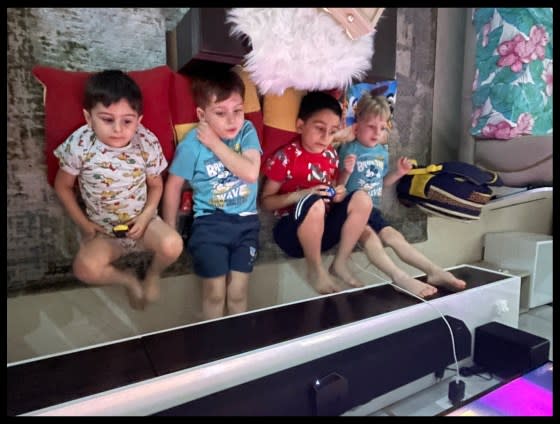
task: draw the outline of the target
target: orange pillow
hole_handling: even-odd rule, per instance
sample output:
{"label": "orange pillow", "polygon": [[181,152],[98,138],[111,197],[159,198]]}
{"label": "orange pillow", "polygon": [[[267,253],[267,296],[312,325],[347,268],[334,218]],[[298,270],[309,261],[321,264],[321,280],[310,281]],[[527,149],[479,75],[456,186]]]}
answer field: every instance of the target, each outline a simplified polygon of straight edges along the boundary
{"label": "orange pillow", "polygon": [[[54,185],[54,181],[58,168],[58,160],[52,152],[74,131],[86,123],[82,112],[85,82],[93,72],[68,71],[46,66],[35,66],[32,71],[33,75],[37,78],[44,88],[45,126],[45,149],[47,168],[47,177],[49,184]],[[144,110],[142,124],[157,136],[162,147],[163,153],[169,163],[173,158],[175,147],[169,96],[173,71],[167,66],[160,66],[150,69],[127,72],[139,86],[142,92]]]}

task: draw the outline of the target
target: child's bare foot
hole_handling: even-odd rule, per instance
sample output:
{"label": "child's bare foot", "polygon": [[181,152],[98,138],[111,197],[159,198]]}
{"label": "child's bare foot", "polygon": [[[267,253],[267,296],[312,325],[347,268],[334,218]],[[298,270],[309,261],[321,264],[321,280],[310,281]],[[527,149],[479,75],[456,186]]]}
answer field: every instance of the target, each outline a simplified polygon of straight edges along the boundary
{"label": "child's bare foot", "polygon": [[156,275],[153,277],[146,277],[144,281],[144,298],[147,303],[153,303],[160,299],[160,287],[159,280]]}
{"label": "child's bare foot", "polygon": [[313,271],[308,271],[307,277],[308,281],[315,290],[321,294],[327,294],[337,292],[341,290],[331,278],[328,272],[326,272],[322,266],[319,270]]}
{"label": "child's bare foot", "polygon": [[344,265],[338,265],[333,262],[329,268],[329,273],[334,276],[338,278],[346,284],[352,287],[363,287],[365,284],[361,281],[355,278],[351,273],[348,268]]}
{"label": "child's bare foot", "polygon": [[419,297],[424,298],[431,296],[437,293],[437,288],[428,284],[422,282],[407,275],[403,275],[398,277],[394,279],[394,283],[401,288],[410,292]]}
{"label": "child's bare foot", "polygon": [[442,269],[439,269],[434,272],[427,275],[427,282],[432,285],[444,287],[451,290],[462,290],[466,288],[466,281],[457,278],[450,272],[446,271]]}
{"label": "child's bare foot", "polygon": [[143,294],[143,290],[140,284],[136,283],[131,285],[125,286],[126,292],[129,302],[130,306],[134,309],[139,310],[144,310],[145,305]]}

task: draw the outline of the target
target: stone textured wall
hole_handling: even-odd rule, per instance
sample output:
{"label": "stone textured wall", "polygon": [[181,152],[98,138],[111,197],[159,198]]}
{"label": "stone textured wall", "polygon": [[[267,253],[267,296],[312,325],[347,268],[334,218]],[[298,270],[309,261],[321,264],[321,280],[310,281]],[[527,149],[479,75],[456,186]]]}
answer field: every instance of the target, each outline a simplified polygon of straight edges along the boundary
{"label": "stone textured wall", "polygon": [[[125,70],[144,69],[165,64],[165,30],[172,29],[188,8],[8,8],[7,13],[8,50],[7,55],[7,252],[8,295],[14,295],[29,290],[75,283],[71,275],[71,262],[77,248],[75,227],[62,208],[53,189],[47,184],[44,158],[42,88],[30,72],[35,63],[64,69],[94,71],[111,67]],[[435,9],[403,8],[398,10],[397,65],[398,94],[394,129],[390,141],[390,152],[393,162],[400,155],[408,155],[423,163],[430,155],[436,20]],[[413,242],[426,240],[426,217],[417,211],[404,208],[395,201],[393,193],[387,192],[384,207],[389,219]],[[263,248],[272,247],[269,221],[265,218],[263,228]],[[188,264],[183,261],[167,272],[187,272]],[[124,263],[145,265],[145,258],[124,258]],[[264,252],[260,260],[277,257],[277,252],[271,255]]]}
{"label": "stone textured wall", "polygon": [[[398,83],[396,104],[394,114],[395,125],[389,139],[390,162],[393,166],[400,155],[416,159],[419,164],[429,163],[431,152],[433,99],[435,60],[437,9],[429,8],[399,8],[397,18],[397,39],[396,78]],[[395,190],[384,190],[382,209],[393,226],[401,231],[410,243],[425,241],[427,237],[427,220],[425,214],[416,208],[405,208],[396,199]]]}
{"label": "stone textured wall", "polygon": [[8,49],[7,54],[8,129],[7,146],[7,258],[8,291],[30,286],[40,286],[67,276],[72,258],[77,248],[75,226],[65,214],[53,190],[46,182],[46,169],[43,150],[44,116],[42,101],[42,88],[30,72],[35,63],[66,69],[93,71],[108,68],[120,68],[124,70],[145,69],[165,64],[165,31],[173,27],[188,9],[130,8],[7,8]]}

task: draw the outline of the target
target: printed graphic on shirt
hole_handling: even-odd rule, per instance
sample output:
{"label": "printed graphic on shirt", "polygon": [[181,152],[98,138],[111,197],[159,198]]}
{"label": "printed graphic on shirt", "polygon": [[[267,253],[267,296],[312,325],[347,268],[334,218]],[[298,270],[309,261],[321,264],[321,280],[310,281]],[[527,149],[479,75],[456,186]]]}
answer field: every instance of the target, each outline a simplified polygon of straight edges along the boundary
{"label": "printed graphic on shirt", "polygon": [[210,204],[219,209],[223,209],[229,207],[241,205],[246,201],[250,193],[250,187],[227,169],[222,162],[216,158],[212,158],[205,161],[206,174],[211,178],[212,188]]}
{"label": "printed graphic on shirt", "polygon": [[383,185],[383,180],[382,178],[384,166],[384,158],[380,156],[372,159],[368,157],[364,160],[357,159],[355,171],[358,175],[358,185],[364,190],[368,192],[369,196],[373,199],[381,197]]}

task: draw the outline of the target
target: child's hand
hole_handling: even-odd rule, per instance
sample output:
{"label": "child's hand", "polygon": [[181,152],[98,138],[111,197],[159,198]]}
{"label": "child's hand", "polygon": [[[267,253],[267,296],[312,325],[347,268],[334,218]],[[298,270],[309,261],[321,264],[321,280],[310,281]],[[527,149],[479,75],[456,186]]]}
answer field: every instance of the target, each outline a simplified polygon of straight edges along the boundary
{"label": "child's hand", "polygon": [[314,194],[319,196],[323,198],[326,203],[331,202],[332,198],[329,192],[331,187],[331,186],[325,184],[321,184],[310,188],[299,191],[300,195],[298,201],[304,197],[310,194]]}
{"label": "child's hand", "polygon": [[149,215],[141,214],[136,217],[128,222],[129,229],[127,235],[127,237],[135,240],[140,239],[143,235],[148,224],[152,219]]}
{"label": "child's hand", "polygon": [[87,225],[80,228],[82,235],[82,240],[83,242],[87,242],[95,238],[97,232],[105,234],[106,233],[105,229],[101,226],[93,222],[88,220]]}
{"label": "child's hand", "polygon": [[221,141],[219,137],[206,121],[200,121],[197,126],[197,136],[201,143],[207,147],[212,151],[214,146]]}
{"label": "child's hand", "polygon": [[345,186],[341,184],[342,185],[337,185],[335,188],[336,193],[332,200],[334,203],[338,203],[342,201],[345,197],[347,192]]}
{"label": "child's hand", "polygon": [[353,172],[356,162],[356,158],[358,157],[354,154],[350,154],[345,157],[344,162],[344,170],[350,174]]}
{"label": "child's hand", "polygon": [[356,138],[356,126],[354,123],[353,125],[343,128],[336,132],[333,137],[333,143],[336,144],[343,144],[352,141]]}
{"label": "child's hand", "polygon": [[398,159],[397,164],[397,171],[399,175],[401,177],[405,175],[411,170],[413,166],[413,162],[409,159],[408,158],[403,156]]}

